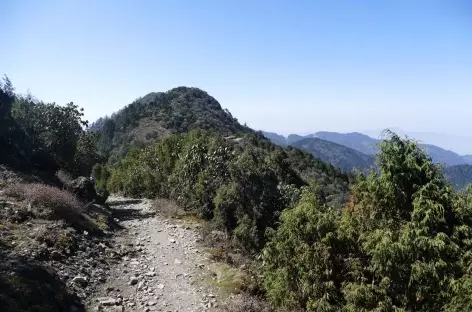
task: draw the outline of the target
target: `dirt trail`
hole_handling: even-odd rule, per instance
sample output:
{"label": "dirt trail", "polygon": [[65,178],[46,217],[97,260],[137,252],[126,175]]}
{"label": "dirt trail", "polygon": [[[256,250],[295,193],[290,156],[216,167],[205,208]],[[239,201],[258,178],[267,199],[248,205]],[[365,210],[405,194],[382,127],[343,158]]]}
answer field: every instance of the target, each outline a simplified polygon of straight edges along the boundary
{"label": "dirt trail", "polygon": [[114,240],[114,249],[119,254],[117,263],[110,269],[110,275],[105,283],[88,299],[86,311],[177,311],[181,312],[218,311],[218,302],[204,282],[210,273],[207,269],[208,260],[205,254],[200,250],[198,245],[199,237],[195,229],[183,224],[179,224],[168,220],[154,213],[150,200],[128,200],[121,198],[114,198],[109,202],[115,211],[115,218],[124,229],[118,232]]}

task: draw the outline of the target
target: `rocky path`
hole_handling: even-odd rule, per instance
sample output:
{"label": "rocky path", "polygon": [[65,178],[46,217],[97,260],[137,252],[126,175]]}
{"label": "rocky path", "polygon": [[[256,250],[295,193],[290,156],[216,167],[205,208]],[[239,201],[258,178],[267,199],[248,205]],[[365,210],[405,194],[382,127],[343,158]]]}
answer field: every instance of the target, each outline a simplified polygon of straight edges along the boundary
{"label": "rocky path", "polygon": [[111,267],[106,281],[87,301],[86,311],[177,311],[181,312],[218,311],[218,303],[204,281],[208,279],[207,260],[205,254],[200,251],[198,245],[199,237],[195,229],[183,224],[168,220],[154,213],[151,202],[146,200],[140,201],[133,201],[115,198],[112,203],[116,219],[124,229],[117,232],[114,245],[119,255],[117,263]]}

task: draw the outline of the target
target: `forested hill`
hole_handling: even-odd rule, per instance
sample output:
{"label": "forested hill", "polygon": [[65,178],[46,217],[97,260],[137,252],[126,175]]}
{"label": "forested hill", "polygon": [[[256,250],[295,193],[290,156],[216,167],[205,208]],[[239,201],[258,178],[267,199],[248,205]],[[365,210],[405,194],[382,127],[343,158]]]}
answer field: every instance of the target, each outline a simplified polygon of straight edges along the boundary
{"label": "forested hill", "polygon": [[[357,132],[345,133],[321,131],[304,136],[293,134],[290,135],[286,138],[283,136],[276,133],[268,132],[262,132],[264,136],[265,136],[275,143],[284,146],[293,144],[297,141],[307,138],[316,138],[342,145],[367,155],[374,155],[379,153],[379,143],[382,141]],[[471,160],[472,158],[467,155],[462,156],[452,151],[430,144],[418,144],[419,147],[425,149],[428,155],[432,158],[433,162],[445,164],[450,166],[464,164],[471,164]]]}
{"label": "forested hill", "polygon": [[472,165],[468,164],[460,164],[462,165],[457,165],[444,168],[444,171],[446,176],[452,185],[456,188],[461,189],[472,183]]}
{"label": "forested hill", "polygon": [[[261,134],[243,125],[206,92],[196,88],[178,87],[166,92],[151,93],[135,101],[109,117],[99,119],[90,126],[88,130],[98,134],[97,145],[100,151],[108,157],[108,167],[120,181],[114,189],[136,196],[143,195],[142,191],[136,192],[135,188],[142,190],[146,177],[140,177],[138,183],[132,179],[134,174],[127,171],[137,165],[136,172],[148,166],[152,167],[169,157],[169,161],[174,162],[175,155],[181,155],[178,146],[171,147],[165,152],[174,151],[171,157],[160,155],[158,160],[154,160],[148,164],[148,159],[138,159],[145,149],[154,146],[165,146],[169,142],[185,142],[197,149],[202,148],[195,135],[189,135],[198,129],[222,146],[225,140],[235,142],[246,150],[256,150],[260,157],[273,164],[271,170],[287,172],[293,171],[297,175],[298,183],[307,184],[316,181],[328,202],[340,208],[347,199],[348,186],[350,177],[330,164],[318,159],[312,155],[295,148],[281,148],[267,139]],[[157,191],[155,186],[161,178],[152,177],[153,184],[148,188]],[[229,160],[224,160],[219,166],[229,166]],[[171,182],[165,179],[160,182],[169,186]],[[240,150],[235,147],[234,152],[237,156]],[[122,176],[116,175],[119,172],[127,172]],[[125,164],[126,170],[120,171]]]}
{"label": "forested hill", "polygon": [[355,168],[362,170],[367,169],[373,166],[375,161],[374,156],[364,154],[358,151],[345,146],[317,138],[305,138],[292,143],[292,146],[299,148],[314,155],[314,156],[322,161],[332,164],[334,167],[339,168],[343,171],[348,172],[352,171]]}
{"label": "forested hill", "polygon": [[197,88],[178,87],[165,92],[150,93],[128,105],[110,117],[101,118],[91,125],[89,130],[100,132],[98,145],[101,152],[111,157],[112,162],[123,155],[132,147],[146,145],[174,133],[185,133],[192,129],[198,128],[213,131],[223,135],[228,135],[240,132],[252,132],[249,128],[241,125],[231,114],[228,110],[222,108],[218,101],[204,91]]}
{"label": "forested hill", "polygon": [[[261,132],[263,136],[269,139],[274,143],[281,146],[293,146],[311,154],[316,158],[346,172],[351,172],[354,168],[364,171],[375,166],[375,156],[379,151],[379,147],[380,141],[359,133],[351,133],[319,132],[304,137],[296,135],[291,135],[286,138],[276,133],[265,132]],[[453,152],[445,150],[437,146],[425,144],[419,144],[418,147],[423,148],[435,163],[442,163],[447,165],[444,168],[444,173],[449,182],[457,189],[462,189],[472,182],[472,165],[463,162],[469,162],[468,155],[464,156],[460,156]]]}

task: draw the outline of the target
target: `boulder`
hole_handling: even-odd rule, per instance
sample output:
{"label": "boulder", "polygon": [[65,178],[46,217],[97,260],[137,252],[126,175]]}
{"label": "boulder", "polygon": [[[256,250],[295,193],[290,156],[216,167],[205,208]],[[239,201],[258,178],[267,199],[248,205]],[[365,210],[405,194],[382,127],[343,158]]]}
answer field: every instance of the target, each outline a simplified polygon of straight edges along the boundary
{"label": "boulder", "polygon": [[93,183],[87,178],[82,176],[77,178],[69,183],[69,185],[66,185],[67,189],[75,194],[79,197],[89,202],[93,201],[97,199],[97,194],[94,187]]}
{"label": "boulder", "polygon": [[66,185],[67,189],[72,192],[85,201],[89,202],[93,202],[97,204],[104,204],[109,195],[109,193],[105,191],[99,192],[96,191],[95,186],[90,180],[89,178],[81,176],[73,180]]}

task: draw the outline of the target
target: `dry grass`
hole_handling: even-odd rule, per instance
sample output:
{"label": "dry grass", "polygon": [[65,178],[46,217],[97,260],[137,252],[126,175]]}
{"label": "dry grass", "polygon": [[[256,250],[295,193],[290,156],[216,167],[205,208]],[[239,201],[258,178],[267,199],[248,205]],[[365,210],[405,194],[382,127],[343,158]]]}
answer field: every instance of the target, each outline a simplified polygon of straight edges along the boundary
{"label": "dry grass", "polygon": [[73,181],[73,179],[71,175],[67,172],[63,170],[60,170],[56,172],[56,176],[63,185],[71,185]]}
{"label": "dry grass", "polygon": [[243,293],[246,287],[246,273],[225,263],[215,263],[211,269],[213,273],[211,279],[208,280],[209,284],[218,289],[218,292],[225,297],[230,295],[239,294]]}
{"label": "dry grass", "polygon": [[226,263],[234,267],[239,268],[248,266],[252,261],[242,253],[233,243],[230,236],[226,233],[220,230],[212,223],[208,222],[201,227],[200,232],[204,245],[210,247],[209,252],[211,259],[215,261],[220,262]]}
{"label": "dry grass", "polygon": [[170,218],[180,218],[184,216],[186,214],[184,210],[179,207],[175,202],[170,200],[161,198],[158,198],[153,201],[153,206],[156,211],[165,217]]}
{"label": "dry grass", "polygon": [[81,213],[83,210],[83,204],[71,193],[52,186],[38,183],[25,184],[21,183],[16,183],[7,187],[4,192],[5,195],[22,200],[26,200],[28,205],[37,209],[39,213],[47,213],[52,211],[53,215],[49,217],[57,216],[61,219],[66,219]]}
{"label": "dry grass", "polygon": [[32,231],[32,235],[37,242],[45,244],[48,248],[52,247],[56,250],[61,251],[65,251],[66,249],[73,250],[76,242],[73,232],[68,229],[64,229],[60,224],[56,223],[50,224],[36,224]]}
{"label": "dry grass", "polygon": [[226,312],[270,312],[271,310],[267,302],[262,299],[245,294],[241,294],[243,295],[238,296],[222,309]]}
{"label": "dry grass", "polygon": [[17,183],[23,181],[22,177],[20,177],[20,174],[10,170],[6,167],[2,165],[0,165],[0,189],[2,189],[12,183]]}
{"label": "dry grass", "polygon": [[11,198],[22,201],[26,204],[28,212],[35,218],[50,220],[63,220],[71,225],[88,231],[97,232],[101,231],[96,222],[84,213],[84,206],[75,195],[67,191],[48,185],[37,183],[15,183],[6,187],[3,194]]}

